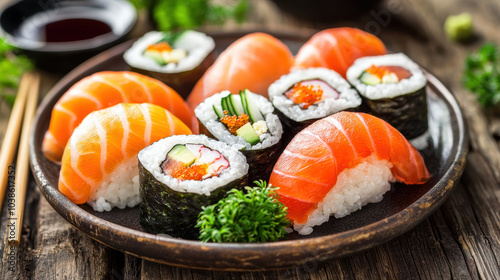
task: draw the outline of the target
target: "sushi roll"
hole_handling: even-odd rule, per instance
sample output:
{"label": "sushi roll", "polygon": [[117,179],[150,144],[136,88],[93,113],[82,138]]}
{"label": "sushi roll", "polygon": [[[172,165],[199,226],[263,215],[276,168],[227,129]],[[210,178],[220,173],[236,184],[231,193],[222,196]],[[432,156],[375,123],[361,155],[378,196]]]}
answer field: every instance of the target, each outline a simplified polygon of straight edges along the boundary
{"label": "sushi roll", "polygon": [[327,222],[331,215],[340,218],[360,209],[367,204],[381,201],[384,194],[391,189],[391,182],[401,182],[408,185],[423,184],[428,181],[431,176],[420,153],[415,149],[401,133],[381,119],[365,113],[340,112],[313,123],[294,137],[278,160],[272,172],[269,183],[276,187],[280,200],[288,209],[288,216],[293,222],[293,229],[304,235],[312,233],[314,227]]}
{"label": "sushi roll", "polygon": [[58,188],[68,199],[77,204],[89,203],[96,212],[110,211],[114,207],[123,208],[136,206],[139,202],[139,187],[137,167],[137,153],[152,143],[165,137],[177,134],[183,135],[191,134],[191,130],[180,120],[162,107],[146,103],[141,104],[120,104],[90,113],[74,131],[66,146],[62,157]]}
{"label": "sushi roll", "polygon": [[196,83],[215,60],[215,41],[209,36],[203,33],[192,30],[186,30],[178,33],[151,31],[147,33],[136,41],[124,54],[124,60],[130,66],[133,71],[158,79],[174,89],[185,99]]}
{"label": "sushi roll", "polygon": [[255,94],[248,90],[244,90],[237,94],[232,94],[228,91],[224,91],[208,98],[195,108],[195,116],[199,119],[200,133],[224,142],[240,150],[245,155],[250,166],[249,179],[253,181],[261,179],[268,180],[273,165],[279,156],[283,131],[282,125],[277,115],[273,113],[274,109],[271,103],[263,96]]}
{"label": "sushi roll", "polygon": [[347,79],[359,92],[367,106],[369,111],[374,115],[383,119],[400,131],[406,138],[411,139],[424,135],[428,129],[427,97],[426,90],[427,79],[419,66],[404,54],[400,53],[386,55],[360,58],[347,70]]}
{"label": "sushi roll", "polygon": [[138,159],[141,203],[140,208],[140,219],[141,225],[151,232],[190,239],[196,239],[199,233],[195,226],[199,214],[204,206],[214,204],[224,197],[228,191],[234,188],[242,189],[247,182],[248,165],[245,158],[237,149],[222,142],[211,139],[204,135],[189,135],[168,137],[152,144],[139,152]]}
{"label": "sushi roll", "polygon": [[343,110],[355,110],[360,106],[362,101],[356,90],[351,87],[349,83],[336,72],[325,68],[309,68],[302,70],[297,70],[283,76],[269,87],[268,91],[269,97],[278,115],[285,126],[287,137],[291,139],[294,135],[315,121]]}

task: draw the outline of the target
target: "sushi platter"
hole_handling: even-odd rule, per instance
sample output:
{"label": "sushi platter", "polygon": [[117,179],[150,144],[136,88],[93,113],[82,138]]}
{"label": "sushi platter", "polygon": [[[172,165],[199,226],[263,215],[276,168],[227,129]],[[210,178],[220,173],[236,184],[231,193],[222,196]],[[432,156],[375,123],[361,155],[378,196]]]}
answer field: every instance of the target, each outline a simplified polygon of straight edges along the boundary
{"label": "sushi platter", "polygon": [[[419,155],[411,156],[415,162],[425,162],[424,171],[418,171],[420,179],[405,181],[415,185],[408,186],[402,183],[387,184],[389,189],[378,203],[370,203],[342,218],[331,218],[315,225],[314,230],[306,226],[302,232],[293,231],[279,241],[256,243],[206,243],[193,239],[174,237],[168,235],[151,233],[150,228],[162,228],[150,217],[148,224],[141,220],[142,206],[113,208],[107,209],[97,202],[76,204],[80,194],[61,187],[60,174],[62,165],[49,159],[44,152],[44,137],[49,128],[52,112],[61,96],[80,80],[102,71],[126,71],[130,69],[123,57],[135,42],[129,41],[108,50],[89,60],[72,71],[56,84],[43,101],[38,110],[30,143],[30,158],[33,172],[42,193],[55,210],[72,225],[94,239],[117,250],[149,260],[183,267],[220,270],[257,270],[282,268],[349,255],[384,243],[416,226],[427,217],[443,203],[460,177],[464,168],[468,144],[462,113],[453,95],[435,76],[415,65],[416,72],[408,75],[427,82],[426,88],[427,96],[422,95],[422,86],[415,86],[411,97],[426,105],[428,112],[426,116],[413,110],[419,105],[412,105],[404,109],[418,118],[420,123],[404,124],[403,130],[408,134],[427,132],[424,142],[417,146]],[[217,116],[227,114],[227,110],[244,111],[257,122],[268,115],[257,113],[246,103],[253,94],[249,91],[240,93],[242,97],[241,105],[223,105],[232,97],[224,93],[219,97],[210,98],[209,110],[214,110]],[[295,55],[313,34],[266,32],[281,41]],[[251,31],[209,33],[215,43],[214,55],[220,54],[235,41],[252,32]],[[148,173],[152,185],[157,184],[146,162],[139,162],[140,172]],[[285,125],[302,128],[312,122],[291,119]],[[272,173],[270,169],[256,169],[250,164],[249,176]],[[356,77],[362,76],[370,83],[379,78],[360,70]],[[212,147],[222,147],[229,151],[225,144],[221,146],[203,138],[199,140]],[[348,84],[337,73],[332,83],[338,85]],[[154,157],[155,151],[150,149],[147,155],[139,155],[139,161]],[[289,88],[288,82],[282,80],[277,88]],[[169,116],[165,122],[170,125],[179,121]],[[182,124],[174,128],[180,131],[190,130]],[[265,100],[257,106],[263,108],[267,106],[265,98],[257,97]],[[367,116],[355,115],[362,120],[370,120]],[[257,157],[261,162],[266,160],[261,153]],[[370,105],[383,107],[374,100]],[[346,94],[355,89],[347,89],[340,96]],[[208,125],[199,128],[206,131],[210,129]],[[270,178],[276,182],[278,176],[274,174]],[[229,163],[218,161],[219,167]],[[333,123],[338,127],[339,116]],[[246,161],[242,166],[247,174]],[[115,111],[128,109],[114,107]],[[251,146],[244,151],[252,153]],[[374,63],[367,62],[365,69]],[[316,75],[306,72],[301,75]],[[383,79],[394,79],[395,75]],[[189,97],[188,102],[192,102],[194,98]],[[341,116],[355,116],[348,113]],[[392,59],[392,55],[387,55],[388,59]],[[410,60],[404,55],[403,60]],[[222,109],[215,108],[221,104]],[[277,130],[281,132],[281,124]]]}

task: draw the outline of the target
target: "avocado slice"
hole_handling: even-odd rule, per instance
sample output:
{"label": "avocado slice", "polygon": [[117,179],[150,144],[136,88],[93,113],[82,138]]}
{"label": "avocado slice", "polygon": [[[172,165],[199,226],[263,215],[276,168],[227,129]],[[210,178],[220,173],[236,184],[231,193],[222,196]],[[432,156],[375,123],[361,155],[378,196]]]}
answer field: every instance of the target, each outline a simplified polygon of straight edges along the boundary
{"label": "avocado slice", "polygon": [[236,131],[236,134],[242,137],[243,138],[252,145],[256,144],[260,142],[260,138],[259,137],[250,123],[247,123],[244,125]]}
{"label": "avocado slice", "polygon": [[195,155],[185,146],[180,144],[176,144],[168,153],[167,156],[172,159],[183,163],[187,166],[191,166],[196,160],[197,159]]}

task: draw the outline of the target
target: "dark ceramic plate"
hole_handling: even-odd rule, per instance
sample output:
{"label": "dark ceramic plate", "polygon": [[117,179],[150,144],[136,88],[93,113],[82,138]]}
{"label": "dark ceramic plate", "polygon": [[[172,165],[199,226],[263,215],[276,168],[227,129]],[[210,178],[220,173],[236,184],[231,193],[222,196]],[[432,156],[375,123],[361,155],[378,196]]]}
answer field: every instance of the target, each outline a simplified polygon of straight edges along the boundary
{"label": "dark ceramic plate", "polygon": [[[313,261],[320,261],[353,253],[381,244],[407,231],[415,226],[442,204],[463,172],[468,145],[461,111],[452,94],[432,75],[428,74],[428,94],[430,135],[428,148],[421,150],[427,165],[433,176],[425,185],[411,186],[395,184],[380,203],[370,204],[358,211],[342,219],[332,219],[328,222],[315,228],[310,236],[301,236],[296,233],[289,234],[287,241],[267,243],[237,244],[229,244],[201,243],[197,241],[177,239],[147,233],[139,224],[139,207],[122,210],[117,209],[104,213],[94,212],[88,205],[75,205],[57,190],[59,167],[46,159],[41,152],[41,145],[44,134],[48,127],[52,108],[61,95],[73,84],[82,78],[95,72],[105,70],[123,70],[127,68],[122,58],[122,54],[132,43],[127,42],[103,53],[86,62],[62,79],[45,98],[38,111],[30,144],[32,170],[43,194],[55,210],[73,225],[94,239],[113,248],[145,259],[184,267],[223,270],[240,270],[271,269],[289,267]],[[273,33],[295,52],[312,34],[293,34]],[[220,52],[236,39],[245,34],[241,32],[212,34],[217,44],[217,50]]]}

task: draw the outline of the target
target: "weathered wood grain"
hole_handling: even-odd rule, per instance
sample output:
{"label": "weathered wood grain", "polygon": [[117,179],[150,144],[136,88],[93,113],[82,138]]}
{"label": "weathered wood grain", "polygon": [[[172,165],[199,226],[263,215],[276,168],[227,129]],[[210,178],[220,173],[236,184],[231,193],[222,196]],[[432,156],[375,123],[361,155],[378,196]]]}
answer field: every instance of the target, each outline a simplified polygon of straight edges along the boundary
{"label": "weathered wood grain", "polygon": [[111,272],[109,268],[110,250],[87,237],[64,220],[53,210],[46,200],[41,200],[39,208],[39,212],[38,221],[36,226],[37,232],[34,241],[35,248],[33,252],[34,262],[33,279],[49,279],[52,277],[57,277],[57,279],[103,279],[110,275]]}
{"label": "weathered wood grain", "polygon": [[[0,279],[27,279],[31,277],[33,266],[33,248],[34,246],[32,238],[36,233],[34,222],[37,214],[32,211],[26,212],[23,221],[23,227],[21,239],[21,245],[18,247],[10,247],[7,242],[8,236],[10,233],[11,219],[9,205],[8,203],[4,203],[1,216],[0,230]],[[36,207],[40,199],[40,194],[36,190],[37,186],[32,180],[28,187],[28,194],[26,198],[26,205],[32,205]]]}

